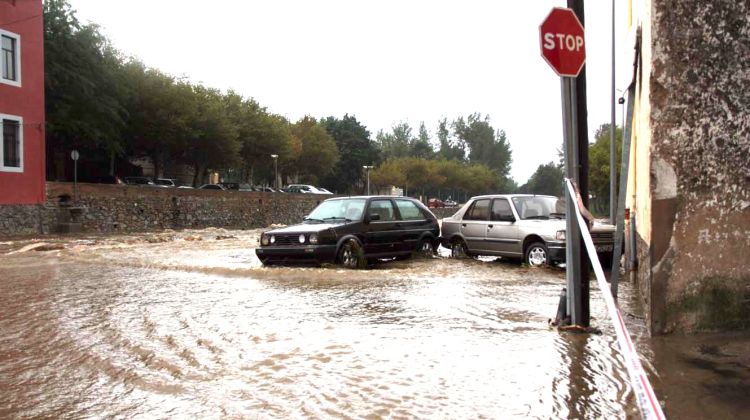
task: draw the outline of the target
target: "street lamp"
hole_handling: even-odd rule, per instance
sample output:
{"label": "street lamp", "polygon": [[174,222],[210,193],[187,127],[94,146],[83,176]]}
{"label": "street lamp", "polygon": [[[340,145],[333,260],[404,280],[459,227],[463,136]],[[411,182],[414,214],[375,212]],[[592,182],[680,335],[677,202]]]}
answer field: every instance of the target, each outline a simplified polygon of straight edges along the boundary
{"label": "street lamp", "polygon": [[277,191],[279,190],[278,185],[278,172],[277,163],[278,155],[276,154],[269,155],[273,158],[274,162],[274,175],[275,173],[274,184],[275,188]]}
{"label": "street lamp", "polygon": [[368,166],[366,165],[362,167],[366,170],[367,184],[367,195],[370,195],[370,170],[373,169],[373,166]]}

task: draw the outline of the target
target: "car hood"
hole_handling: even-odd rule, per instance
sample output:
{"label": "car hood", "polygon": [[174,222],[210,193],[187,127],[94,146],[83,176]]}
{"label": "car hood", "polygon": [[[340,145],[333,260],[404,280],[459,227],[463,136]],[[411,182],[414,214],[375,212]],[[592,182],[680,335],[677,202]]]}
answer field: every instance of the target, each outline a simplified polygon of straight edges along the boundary
{"label": "car hood", "polygon": [[341,223],[303,223],[276,229],[264,233],[271,234],[300,233],[305,233],[318,232],[322,231],[339,226],[341,226]]}
{"label": "car hood", "polygon": [[[547,220],[537,219],[526,219],[518,222],[520,226],[532,227],[535,226],[540,228],[544,228],[556,231],[566,229],[566,219],[551,219]],[[599,232],[602,231],[615,231],[615,226],[607,223],[600,222],[595,220],[591,230]]]}

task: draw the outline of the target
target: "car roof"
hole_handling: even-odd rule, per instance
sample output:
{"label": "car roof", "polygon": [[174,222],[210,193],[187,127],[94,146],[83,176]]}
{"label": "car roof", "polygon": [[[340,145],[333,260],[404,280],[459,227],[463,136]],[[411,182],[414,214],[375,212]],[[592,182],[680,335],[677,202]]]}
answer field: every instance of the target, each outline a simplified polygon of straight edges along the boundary
{"label": "car roof", "polygon": [[400,196],[378,195],[372,195],[368,196],[355,196],[339,197],[331,198],[325,201],[327,201],[349,199],[401,199],[416,200],[415,198],[411,197]]}

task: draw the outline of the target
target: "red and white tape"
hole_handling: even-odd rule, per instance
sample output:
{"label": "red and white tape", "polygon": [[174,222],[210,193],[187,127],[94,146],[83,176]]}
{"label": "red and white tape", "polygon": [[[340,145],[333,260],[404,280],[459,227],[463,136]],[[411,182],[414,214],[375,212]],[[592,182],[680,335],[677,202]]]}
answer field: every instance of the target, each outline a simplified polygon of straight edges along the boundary
{"label": "red and white tape", "polygon": [[[595,272],[598,283],[606,304],[609,315],[613,322],[619,346],[625,360],[625,365],[630,378],[631,386],[634,391],[641,414],[644,419],[663,420],[665,417],[648,378],[641,364],[640,359],[631,340],[623,319],[612,295],[596,253],[595,247],[588,229],[583,229],[586,224],[577,203],[574,206],[577,219],[586,248],[589,257]],[[566,178],[566,184],[570,197],[576,197],[576,192],[570,180]]]}

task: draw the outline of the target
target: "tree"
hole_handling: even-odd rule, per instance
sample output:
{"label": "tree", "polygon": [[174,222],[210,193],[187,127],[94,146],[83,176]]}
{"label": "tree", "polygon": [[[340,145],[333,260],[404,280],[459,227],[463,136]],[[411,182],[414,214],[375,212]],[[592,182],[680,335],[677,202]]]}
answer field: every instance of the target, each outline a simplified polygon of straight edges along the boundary
{"label": "tree", "polygon": [[429,134],[423,121],[420,125],[419,132],[417,138],[413,139],[410,150],[410,156],[419,158],[430,159],[434,158],[435,154],[430,139]]}
{"label": "tree", "polygon": [[123,153],[124,147],[121,134],[127,113],[121,104],[128,93],[122,80],[120,55],[100,32],[96,24],[81,25],[66,0],[49,0],[44,3],[45,94],[47,130],[47,150],[52,159],[48,159],[50,174],[55,177],[62,175],[61,168],[55,168],[56,161],[53,157],[61,155],[67,150],[75,148],[93,151],[102,149],[107,157]]}
{"label": "tree", "polygon": [[519,188],[519,192],[526,193],[559,196],[563,196],[563,184],[564,174],[561,168],[551,161],[549,163],[539,166],[533,175],[529,178],[528,182]]}
{"label": "tree", "polygon": [[130,155],[138,157],[149,157],[154,166],[154,172],[157,177],[161,176],[166,163],[184,158],[183,154],[188,140],[193,134],[191,123],[197,116],[197,103],[193,89],[189,84],[176,80],[172,77],[154,69],[148,69],[141,62],[131,61],[124,66],[124,71],[131,94],[125,104],[128,111],[127,127],[125,131],[125,137],[128,141],[128,150]]}
{"label": "tree", "polygon": [[456,137],[465,143],[469,150],[469,161],[473,164],[482,164],[495,170],[500,178],[507,177],[512,163],[512,153],[504,131],[500,130],[495,130],[490,124],[489,116],[482,117],[481,114],[476,113],[468,116],[465,121],[463,116],[454,121],[453,126]]}
{"label": "tree", "polygon": [[465,149],[466,145],[462,140],[451,137],[451,134],[447,119],[444,118],[438,122],[437,136],[439,145],[439,149],[438,153],[439,157],[448,160],[452,160],[465,161]]}
{"label": "tree", "polygon": [[331,173],[339,159],[339,153],[334,140],[320,124],[313,118],[309,116],[305,116],[291,127],[291,133],[294,140],[300,144],[301,148],[301,152],[294,165],[294,169],[304,182],[317,184],[318,180]]}
{"label": "tree", "polygon": [[353,116],[347,114],[342,118],[328,117],[322,120],[321,124],[335,141],[340,154],[340,159],[331,174],[324,178],[323,185],[340,193],[354,192],[356,187],[362,185],[363,166],[377,164],[379,160],[378,151],[370,137],[369,131]]}
{"label": "tree", "polygon": [[[589,145],[589,192],[592,196],[590,207],[592,212],[598,215],[604,215],[609,214],[610,147],[610,124],[602,124],[596,131],[594,137],[595,141]],[[615,142],[616,152],[615,158],[616,166],[616,180],[619,181],[621,156],[621,147],[622,129],[616,126],[616,144]]]}
{"label": "tree", "polygon": [[237,129],[230,123],[220,92],[201,86],[194,87],[197,110],[195,117],[191,122],[193,136],[186,146],[184,161],[194,167],[194,176],[193,185],[197,186],[205,177],[209,170],[218,170],[230,168],[238,164],[240,160],[239,153],[241,145],[238,139]]}

